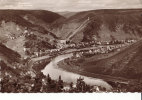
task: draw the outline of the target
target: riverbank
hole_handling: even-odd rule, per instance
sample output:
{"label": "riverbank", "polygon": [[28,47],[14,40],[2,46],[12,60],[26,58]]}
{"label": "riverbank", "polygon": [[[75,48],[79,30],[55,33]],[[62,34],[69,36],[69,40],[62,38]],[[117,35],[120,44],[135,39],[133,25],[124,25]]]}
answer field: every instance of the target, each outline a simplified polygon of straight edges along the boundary
{"label": "riverbank", "polygon": [[112,88],[108,83],[100,79],[89,77],[77,74],[72,72],[68,72],[60,68],[59,68],[58,64],[59,62],[64,60],[65,59],[69,58],[73,56],[72,52],[71,54],[62,55],[58,56],[51,61],[41,72],[45,75],[47,76],[48,74],[55,80],[57,80],[60,75],[61,75],[63,80],[66,82],[70,83],[71,82],[76,83],[76,81],[79,77],[83,77],[86,84],[93,85],[101,86],[102,87],[106,88],[106,90],[111,90]]}
{"label": "riverbank", "polygon": [[97,78],[102,79],[106,81],[109,81],[122,83],[127,84],[131,81],[134,81],[132,80],[118,77],[113,77],[108,75],[104,75],[92,73],[85,71],[79,67],[77,66],[76,65],[76,69],[72,66],[67,64],[66,62],[62,61],[58,63],[59,68],[64,69],[66,71],[75,73],[89,77]]}

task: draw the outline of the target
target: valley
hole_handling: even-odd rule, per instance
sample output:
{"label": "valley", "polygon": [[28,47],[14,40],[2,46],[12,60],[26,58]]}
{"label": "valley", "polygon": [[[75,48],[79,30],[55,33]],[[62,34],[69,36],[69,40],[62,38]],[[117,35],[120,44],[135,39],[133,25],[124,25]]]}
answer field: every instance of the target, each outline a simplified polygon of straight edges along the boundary
{"label": "valley", "polygon": [[[75,13],[70,13],[68,17],[65,13],[58,14],[53,12],[42,10],[0,10],[0,64],[2,73],[0,77],[8,81],[9,77],[12,81],[7,82],[3,80],[4,88],[9,84],[17,84],[14,82],[18,82],[17,89],[20,84],[21,88],[19,91],[26,92],[57,92],[66,91],[59,87],[59,80],[61,83],[61,76],[62,78],[62,85],[69,87],[71,83],[75,86],[67,91],[77,92],[79,92],[76,82],[76,79],[84,83],[84,89],[88,86],[90,90],[83,90],[81,91],[98,92],[129,92],[138,92],[142,90],[141,88],[142,78],[141,80],[142,73],[141,66],[142,62],[142,57],[141,53],[142,49],[142,20],[141,9],[137,9],[133,10],[129,9],[125,10],[126,9],[110,10],[112,9],[105,10],[97,10],[87,11]],[[45,91],[45,87],[47,84],[52,86]],[[13,86],[13,90],[9,89],[8,93],[9,92],[16,91]],[[48,82],[50,78],[52,78],[52,83]],[[71,54],[73,55],[69,57],[65,56]],[[90,80],[92,82],[90,85]],[[26,88],[26,84],[28,84]]]}

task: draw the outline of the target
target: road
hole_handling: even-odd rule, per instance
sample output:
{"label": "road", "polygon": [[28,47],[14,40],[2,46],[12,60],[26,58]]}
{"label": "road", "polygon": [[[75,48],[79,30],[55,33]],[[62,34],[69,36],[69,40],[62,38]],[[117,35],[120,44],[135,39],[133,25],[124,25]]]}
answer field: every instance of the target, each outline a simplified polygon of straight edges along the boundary
{"label": "road", "polygon": [[69,39],[72,38],[76,33],[82,29],[83,29],[83,27],[87,24],[88,20],[86,20],[73,32],[68,38],[67,36],[67,40],[71,40]]}
{"label": "road", "polygon": [[31,60],[35,62],[36,61],[47,59],[51,57],[52,56],[47,55],[45,56],[35,58],[31,58],[33,59]]}
{"label": "road", "polygon": [[[62,54],[67,54],[75,52],[80,52],[86,50],[99,49],[101,47],[99,46],[95,47],[89,47],[78,49],[70,49],[62,51],[59,53],[61,54],[64,55]],[[29,66],[32,66],[33,63],[38,61],[47,59],[52,58],[56,57],[54,56],[59,56],[58,52],[57,55],[52,56],[48,55],[40,57],[34,58],[32,58],[29,62]],[[105,47],[109,45],[104,46],[106,45],[102,46]],[[112,46],[111,44],[110,46]]]}
{"label": "road", "polygon": [[[55,75],[55,73],[53,73],[54,71],[58,72],[61,72],[58,74],[62,74],[62,72],[64,76],[65,75],[64,77],[65,77],[65,80],[69,78],[66,78],[67,77],[64,73],[66,73],[70,75],[68,76],[72,75],[74,78],[75,76],[79,77],[79,75],[84,77],[88,80],[86,81],[91,80],[87,78],[90,77],[92,77],[102,79],[105,81],[109,81],[116,82],[120,83],[127,84],[131,81],[133,80],[129,80],[122,78],[109,76],[107,75],[102,75],[91,73],[84,72],[74,71],[72,70],[71,72],[66,69],[64,69],[64,72],[61,68],[57,68],[55,69],[54,69],[55,70],[50,72],[52,73],[51,74]],[[32,58],[29,64],[30,64],[30,65],[32,69],[32,66],[35,62],[46,59],[53,58],[50,62],[49,66],[50,64],[53,66],[50,66],[49,68],[51,70],[50,68],[52,68],[50,67],[54,68],[53,64],[54,65],[56,65],[55,67],[58,67],[56,66],[58,65],[54,63],[53,63],[56,57],[57,59],[60,55],[61,56],[75,52],[86,50],[95,49],[101,48],[98,46],[96,47],[90,47],[78,49],[69,49],[64,51],[60,51],[63,52],[59,54],[58,52],[57,55],[52,56],[48,56],[50,55],[34,58]],[[133,45],[135,45],[139,44],[139,42],[138,42]],[[46,71],[48,72],[50,71],[47,71],[46,69],[45,74],[46,72]],[[127,44],[126,47],[127,49]],[[48,70],[48,67],[46,67],[47,68]],[[130,45],[129,47],[131,47]]]}

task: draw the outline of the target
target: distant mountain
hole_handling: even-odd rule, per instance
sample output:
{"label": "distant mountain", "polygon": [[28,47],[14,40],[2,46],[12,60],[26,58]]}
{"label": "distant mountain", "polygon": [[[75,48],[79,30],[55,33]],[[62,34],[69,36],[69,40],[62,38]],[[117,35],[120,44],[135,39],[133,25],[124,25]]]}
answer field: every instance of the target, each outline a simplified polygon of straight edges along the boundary
{"label": "distant mountain", "polygon": [[63,17],[68,18],[76,14],[78,12],[71,12],[68,11],[64,12],[56,12],[62,16],[65,16]]}
{"label": "distant mountain", "polygon": [[63,16],[60,16],[60,15],[53,12],[42,10],[0,10],[0,16],[1,14],[0,19],[0,20],[13,21],[17,23],[18,25],[18,23],[21,24],[25,24],[20,22],[23,21],[25,22],[23,18],[23,20],[17,20],[24,17],[25,17],[25,21],[27,17],[27,20],[29,16],[31,16],[35,17],[35,18],[43,21],[47,23],[51,23],[58,19],[59,18]]}
{"label": "distant mountain", "polygon": [[[57,36],[63,38],[61,39],[66,39],[72,35],[72,36],[70,39],[71,40],[75,42],[86,41],[97,40],[101,40],[105,41],[114,40],[131,39],[132,38],[139,39],[142,35],[142,9],[118,9],[113,10],[111,9],[108,9],[104,10],[96,10],[80,12],[72,16],[67,19],[63,20],[58,23],[54,24],[52,24],[52,31],[54,34],[55,32]],[[75,34],[73,35],[71,34]]]}
{"label": "distant mountain", "polygon": [[[25,56],[24,48],[32,49],[33,50],[30,50],[34,52],[39,50],[39,48],[42,49],[46,49],[53,48],[53,46],[52,46],[54,42],[57,38],[56,35],[49,31],[49,26],[55,21],[61,18],[65,18],[61,16],[60,15],[53,12],[42,10],[0,10],[0,43],[2,43],[13,50],[18,52],[20,55]],[[31,47],[27,46],[30,45],[31,45]]]}
{"label": "distant mountain", "polygon": [[[53,12],[42,10],[0,10],[0,22],[4,20],[6,22],[13,22],[18,25],[29,28],[36,29],[36,27],[38,31],[45,32],[46,34],[46,31],[48,31],[48,26],[52,23],[58,19],[62,18],[62,16],[60,16],[60,15]],[[47,30],[45,30],[46,28]]]}

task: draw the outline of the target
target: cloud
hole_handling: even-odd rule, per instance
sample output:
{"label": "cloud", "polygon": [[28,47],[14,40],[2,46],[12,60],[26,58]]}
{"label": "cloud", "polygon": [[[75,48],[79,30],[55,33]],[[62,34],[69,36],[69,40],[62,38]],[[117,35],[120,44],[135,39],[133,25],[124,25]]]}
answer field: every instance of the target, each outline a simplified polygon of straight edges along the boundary
{"label": "cloud", "polygon": [[18,2],[18,0],[0,0],[0,7],[4,7],[10,5],[16,5]]}
{"label": "cloud", "polygon": [[78,11],[85,10],[100,9],[104,9],[111,8],[109,9],[126,8],[142,8],[142,0],[0,0],[0,8],[6,9],[10,8],[8,9],[42,9],[54,11]]}
{"label": "cloud", "polygon": [[55,11],[78,11],[85,10],[100,9],[110,9],[125,8],[142,8],[142,3],[140,3],[140,0],[130,0],[132,1],[128,0],[50,0],[52,1],[48,0],[44,0],[44,2],[42,2],[38,1],[38,3],[39,5],[36,4],[36,2],[32,5],[36,5],[37,8],[39,8]]}
{"label": "cloud", "polygon": [[28,0],[0,0],[0,9],[31,9],[32,8],[32,4],[28,2],[24,2]]}

